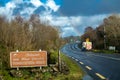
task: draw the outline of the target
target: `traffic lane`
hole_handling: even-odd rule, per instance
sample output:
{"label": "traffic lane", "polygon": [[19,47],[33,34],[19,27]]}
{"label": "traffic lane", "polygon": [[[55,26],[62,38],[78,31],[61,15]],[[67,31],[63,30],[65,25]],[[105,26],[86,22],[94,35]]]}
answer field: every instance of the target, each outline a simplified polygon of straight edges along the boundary
{"label": "traffic lane", "polygon": [[[108,54],[98,53],[88,52],[86,53],[91,53],[92,55],[105,57],[110,58],[117,59],[115,60],[120,60],[120,54],[116,53],[114,54]],[[72,50],[77,52],[81,52],[81,50],[82,49],[78,48],[78,43],[74,43],[74,44],[69,45],[72,46]]]}
{"label": "traffic lane", "polygon": [[101,54],[103,53],[99,54],[100,53],[96,54],[97,55],[93,54],[91,55],[99,56],[107,58],[116,60],[120,60],[120,54]]}
{"label": "traffic lane", "polygon": [[[120,54],[115,53],[117,54],[109,54],[99,53],[87,52],[89,56],[90,55],[91,55],[103,57],[116,60],[120,60]],[[78,51],[77,49],[76,51]],[[85,53],[85,52],[84,51],[84,53]]]}
{"label": "traffic lane", "polygon": [[[120,69],[120,64],[117,64],[120,62],[115,60],[111,59],[113,60],[107,58],[107,59],[103,57],[91,55],[87,53],[80,52],[78,53],[79,52],[75,53],[75,51],[70,52],[72,51],[68,51],[68,55],[70,56],[74,56],[72,57],[75,58],[80,61],[84,63],[85,64],[87,64],[92,67],[94,71],[104,74],[106,77],[110,78],[110,80],[114,80],[119,79],[120,74],[119,76],[120,72],[119,69],[120,71],[119,67]],[[117,65],[117,67],[114,66]]]}
{"label": "traffic lane", "polygon": [[90,66],[93,70],[94,72],[99,73],[106,77],[107,78],[109,78],[111,80],[116,80],[120,79],[120,61],[118,60],[111,59],[98,56],[90,55],[86,53],[83,53],[75,54],[74,53],[71,55],[73,59],[74,57],[75,61],[77,59],[79,61],[80,61],[88,66]]}
{"label": "traffic lane", "polygon": [[[85,71],[91,76],[92,76],[93,80],[98,80],[105,79],[105,77],[104,77],[97,72],[93,71],[92,67],[86,64],[85,62],[81,61],[78,59],[72,56],[68,55],[70,57],[78,63],[84,70]],[[101,78],[101,76],[102,76],[102,77]]]}
{"label": "traffic lane", "polygon": [[[88,70],[89,68],[90,67],[86,65],[85,67],[85,64],[79,61],[79,59],[75,59],[77,58],[73,57],[77,55],[72,52],[68,50],[68,51],[67,53],[65,47],[62,51],[64,52],[65,50],[66,53],[65,54],[69,57],[78,62],[79,65],[82,66],[85,71],[87,71],[88,74],[94,78],[94,80],[100,80],[102,79],[97,76],[96,75],[93,71]],[[68,48],[67,47],[67,49],[68,49]]]}
{"label": "traffic lane", "polygon": [[95,56],[95,58],[92,54],[92,56],[87,56],[87,58],[82,59],[81,60],[79,56],[79,60],[83,62],[83,63],[88,65],[95,71],[93,72],[98,72],[103,75],[107,78],[110,78],[110,80],[116,80],[120,79],[120,61],[119,60],[115,60],[101,57],[96,56],[98,57]]}
{"label": "traffic lane", "polygon": [[86,65],[92,68],[93,72],[102,74],[103,76],[110,79],[111,80],[116,80],[120,79],[120,63],[119,65],[120,61],[112,60],[111,59],[109,60],[104,58],[89,56],[83,57],[81,58],[80,56],[76,56],[75,60],[76,59],[80,61]]}

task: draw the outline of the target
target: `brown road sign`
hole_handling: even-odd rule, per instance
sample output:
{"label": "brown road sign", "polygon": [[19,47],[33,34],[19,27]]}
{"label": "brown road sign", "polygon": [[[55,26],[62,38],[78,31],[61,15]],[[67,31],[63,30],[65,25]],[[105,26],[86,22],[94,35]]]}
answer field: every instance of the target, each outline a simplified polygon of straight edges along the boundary
{"label": "brown road sign", "polygon": [[23,67],[34,67],[47,66],[47,52],[45,51],[23,51],[19,52],[11,52],[10,55],[10,65],[12,68]]}

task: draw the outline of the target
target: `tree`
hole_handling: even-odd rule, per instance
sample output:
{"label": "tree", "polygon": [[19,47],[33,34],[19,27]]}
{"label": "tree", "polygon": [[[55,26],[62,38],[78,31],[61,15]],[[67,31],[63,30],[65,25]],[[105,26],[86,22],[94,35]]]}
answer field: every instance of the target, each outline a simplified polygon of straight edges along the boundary
{"label": "tree", "polygon": [[[35,16],[32,16],[31,20],[25,20],[19,16],[9,22],[4,18],[6,17],[1,17],[0,15],[0,53],[1,51],[0,56],[2,56],[2,60],[4,60],[5,65],[9,65],[8,60],[9,62],[9,53],[12,51],[21,50],[19,51],[36,50],[40,50],[38,49],[46,50],[48,51],[52,49],[56,49],[58,46],[56,42],[59,41],[60,41],[58,30],[54,27],[47,24],[42,24],[39,19]],[[5,49],[3,53],[3,51],[2,47],[3,48]]]}
{"label": "tree", "polygon": [[113,15],[111,16],[110,16],[104,20],[104,25],[103,26],[105,29],[106,34],[106,38],[108,42],[108,44],[106,45],[110,46],[114,46],[119,47],[120,45],[120,16],[118,15]]}
{"label": "tree", "polygon": [[102,24],[97,27],[97,28],[93,30],[91,27],[87,27],[85,30],[85,33],[81,36],[81,40],[84,41],[85,41],[86,38],[90,38],[90,40],[94,42],[94,44],[93,42],[94,48],[100,49],[104,49],[104,45],[107,45],[107,47],[112,46],[116,46],[120,51],[120,46],[119,48],[120,44],[120,16],[118,15],[111,15],[113,16],[109,16],[109,17],[104,19]]}

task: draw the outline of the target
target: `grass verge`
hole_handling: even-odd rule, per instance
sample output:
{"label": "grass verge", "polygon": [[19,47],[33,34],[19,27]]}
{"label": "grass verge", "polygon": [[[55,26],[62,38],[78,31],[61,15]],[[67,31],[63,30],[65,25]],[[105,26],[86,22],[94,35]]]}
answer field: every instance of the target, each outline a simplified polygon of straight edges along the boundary
{"label": "grass verge", "polygon": [[61,59],[66,62],[67,66],[69,66],[70,73],[67,75],[60,75],[54,80],[82,80],[83,77],[85,73],[83,71],[77,63],[70,58],[63,54],[61,54]]}
{"label": "grass verge", "polygon": [[[5,69],[1,68],[5,66],[4,65],[0,65],[0,80],[82,80],[82,79],[84,75],[84,73],[77,63],[75,61],[63,54],[61,54],[61,60],[64,61],[67,66],[68,66],[69,70],[69,74],[66,74],[66,75],[62,73],[58,72],[56,76],[54,76],[50,73],[52,72],[47,71],[49,72],[36,72],[38,73],[34,72],[31,72],[31,69],[39,70],[37,69],[39,68],[21,68],[20,71],[16,71],[16,68],[15,70],[13,69],[8,70],[10,69]],[[13,71],[21,73],[22,77],[18,77],[21,75],[16,74],[19,75],[15,77],[10,74],[10,70],[14,70]],[[50,67],[44,67],[42,68],[45,69],[47,68],[48,71]],[[57,56],[57,51],[54,52],[55,56]]]}
{"label": "grass verge", "polygon": [[101,53],[110,54],[112,54],[116,52],[113,50],[93,50],[93,52],[97,53]]}

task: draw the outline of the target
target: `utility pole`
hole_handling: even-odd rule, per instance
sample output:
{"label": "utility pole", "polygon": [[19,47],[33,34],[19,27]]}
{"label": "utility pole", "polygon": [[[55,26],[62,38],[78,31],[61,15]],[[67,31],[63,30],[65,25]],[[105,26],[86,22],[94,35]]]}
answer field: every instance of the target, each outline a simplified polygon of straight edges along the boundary
{"label": "utility pole", "polygon": [[104,49],[106,49],[106,30],[104,25]]}
{"label": "utility pole", "polygon": [[60,54],[60,50],[58,50],[58,66],[60,72],[61,70],[61,59]]}

